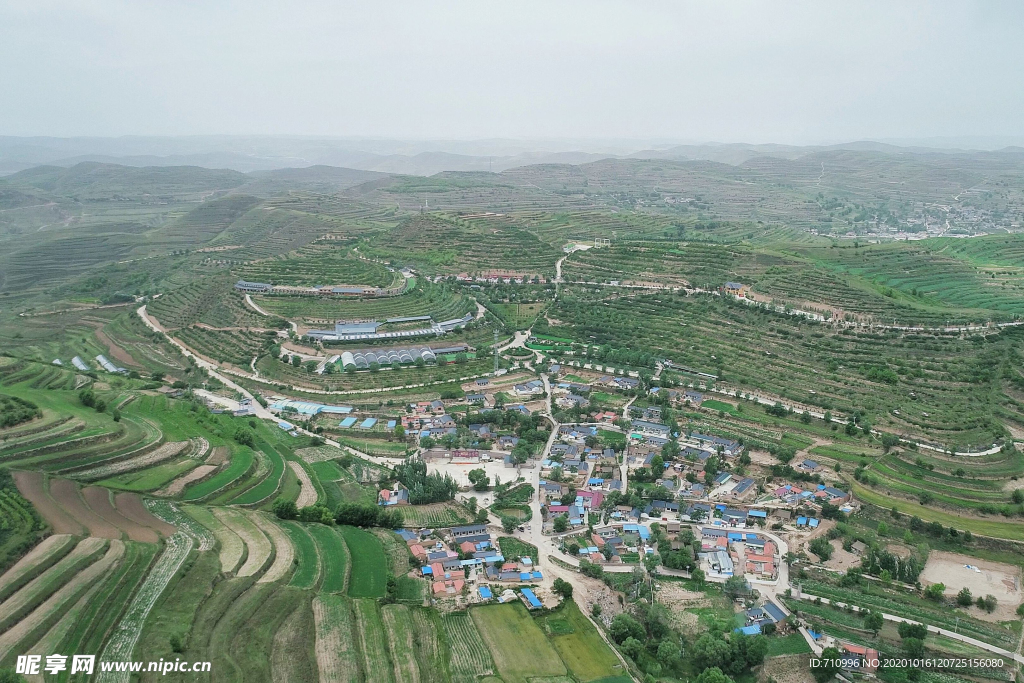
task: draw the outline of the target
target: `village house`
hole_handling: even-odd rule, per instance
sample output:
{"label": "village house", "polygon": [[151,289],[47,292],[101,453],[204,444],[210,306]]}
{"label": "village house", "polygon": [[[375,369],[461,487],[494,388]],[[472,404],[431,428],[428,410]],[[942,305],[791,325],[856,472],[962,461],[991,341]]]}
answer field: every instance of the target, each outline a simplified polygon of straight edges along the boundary
{"label": "village house", "polygon": [[394,506],[409,505],[409,490],[400,483],[396,483],[392,489],[383,489],[379,491],[377,502],[378,506]]}

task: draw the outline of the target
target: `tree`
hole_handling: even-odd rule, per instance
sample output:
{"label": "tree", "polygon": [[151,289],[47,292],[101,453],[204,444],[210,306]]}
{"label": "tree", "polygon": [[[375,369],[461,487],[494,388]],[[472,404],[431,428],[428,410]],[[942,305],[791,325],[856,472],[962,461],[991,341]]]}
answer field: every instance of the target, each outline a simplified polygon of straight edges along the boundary
{"label": "tree", "polygon": [[486,491],[490,485],[490,479],[485,470],[481,468],[477,468],[469,471],[467,476],[476,491]]}
{"label": "tree", "polygon": [[274,504],[272,509],[275,515],[280,519],[291,520],[295,519],[298,515],[298,510],[294,501],[282,499],[278,499]]}
{"label": "tree", "polygon": [[[695,683],[733,683],[733,679],[728,676],[718,667],[711,667],[701,672],[695,679]],[[660,646],[659,648],[659,656],[660,654]]]}
{"label": "tree", "polygon": [[703,669],[726,666],[731,661],[732,653],[730,642],[723,639],[720,634],[704,633],[693,645],[690,649],[690,653],[698,669]]}
{"label": "tree", "polygon": [[595,619],[599,618],[602,612],[602,607],[600,603],[594,603],[591,607],[591,616]]}
{"label": "tree", "polygon": [[661,642],[657,651],[657,659],[662,665],[668,668],[674,667],[679,661],[681,657],[681,651],[678,644],[666,639]]}
{"label": "tree", "polygon": [[1015,489],[1012,494],[1011,498],[1013,503],[1019,505],[1024,503],[1024,489]]}
{"label": "tree", "polygon": [[887,452],[899,444],[900,441],[898,437],[894,435],[886,433],[881,434],[881,443],[883,447],[883,451]]}
{"label": "tree", "polygon": [[251,430],[245,427],[237,429],[234,435],[234,440],[239,444],[247,446],[251,448],[255,448],[255,433]]}
{"label": "tree", "polygon": [[644,649],[642,642],[638,639],[633,637],[628,637],[621,645],[622,652],[628,657],[634,661],[638,661],[640,655]]}
{"label": "tree", "polygon": [[808,547],[811,552],[818,556],[820,560],[824,562],[830,559],[834,550],[833,547],[826,537],[819,537],[810,542]]}
{"label": "tree", "polygon": [[884,624],[884,619],[881,613],[875,612],[870,612],[865,616],[864,621],[865,628],[873,632],[877,636],[878,633],[882,628]]}
{"label": "tree", "polygon": [[986,596],[982,597],[979,596],[977,600],[977,606],[989,613],[993,613],[998,603],[996,597],[988,593]]}
{"label": "tree", "polygon": [[573,595],[573,585],[570,583],[560,578],[556,578],[553,583],[552,590],[567,599],[571,599]]}
{"label": "tree", "polygon": [[298,512],[298,516],[299,520],[305,523],[316,523],[331,524],[333,521],[333,515],[328,507],[321,504],[308,506],[301,508]]}
{"label": "tree", "polygon": [[942,600],[945,589],[944,584],[940,583],[929,585],[924,591],[924,598],[938,602]]}
{"label": "tree", "polygon": [[922,639],[912,637],[903,639],[902,644],[905,653],[910,657],[917,658],[922,656],[924,652],[924,645]]}
{"label": "tree", "polygon": [[561,533],[565,532],[568,528],[568,518],[564,513],[555,518],[553,522],[553,528],[556,533]]}
{"label": "tree", "polygon": [[395,438],[400,439],[405,439],[406,433],[404,426],[400,424],[394,428],[393,434]]}
{"label": "tree", "polygon": [[818,683],[825,683],[833,678],[840,670],[839,662],[841,655],[838,649],[834,647],[828,647],[823,650],[820,658],[818,658],[812,671],[814,677]]}
{"label": "tree", "polygon": [[723,591],[733,599],[739,596],[748,595],[750,591],[749,585],[743,576],[739,575],[729,577],[722,585]]}
{"label": "tree", "polygon": [[897,628],[900,639],[915,638],[922,640],[927,636],[927,629],[925,625],[921,624],[913,624],[905,622],[900,622]]}
{"label": "tree", "polygon": [[610,637],[618,644],[623,643],[627,638],[632,637],[639,639],[646,639],[646,632],[642,625],[632,616],[626,613],[620,613],[614,617],[608,631]]}
{"label": "tree", "polygon": [[970,606],[973,602],[973,597],[969,588],[965,586],[957,593],[956,601],[959,606],[966,607]]}
{"label": "tree", "polygon": [[702,588],[706,580],[706,575],[704,571],[699,568],[695,568],[691,573],[691,578],[694,583],[698,589]]}
{"label": "tree", "polygon": [[501,522],[504,533],[510,534],[515,529],[518,524],[518,519],[514,518],[510,516],[505,515],[500,517]]}

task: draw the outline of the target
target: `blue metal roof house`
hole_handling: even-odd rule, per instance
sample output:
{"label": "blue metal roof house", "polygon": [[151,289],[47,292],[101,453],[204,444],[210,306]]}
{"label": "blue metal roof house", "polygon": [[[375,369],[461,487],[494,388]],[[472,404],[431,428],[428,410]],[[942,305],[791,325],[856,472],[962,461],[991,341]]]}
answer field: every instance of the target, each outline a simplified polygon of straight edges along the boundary
{"label": "blue metal roof house", "polygon": [[543,606],[540,600],[536,596],[532,590],[527,588],[523,588],[521,592],[523,596],[527,601],[529,605],[530,609],[538,609]]}

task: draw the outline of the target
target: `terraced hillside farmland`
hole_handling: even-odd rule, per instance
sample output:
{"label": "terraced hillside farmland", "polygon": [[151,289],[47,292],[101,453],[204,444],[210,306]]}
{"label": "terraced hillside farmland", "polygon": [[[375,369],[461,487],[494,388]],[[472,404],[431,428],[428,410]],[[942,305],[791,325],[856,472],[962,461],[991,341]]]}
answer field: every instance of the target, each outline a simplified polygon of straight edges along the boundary
{"label": "terraced hillside farmland", "polygon": [[411,217],[402,222],[393,230],[373,241],[372,249],[368,247],[366,253],[398,259],[400,263],[412,264],[429,274],[438,273],[479,272],[491,269],[514,269],[526,274],[552,278],[556,261],[560,255],[556,248],[543,242],[525,228],[516,224],[500,225],[478,223],[435,215]]}
{"label": "terraced hillside farmland", "polygon": [[910,301],[930,306],[939,306],[962,311],[962,315],[973,315],[972,321],[1007,320],[1024,313],[1024,281],[1019,273],[1003,272],[998,274],[993,270],[985,272],[968,260],[946,255],[941,248],[937,249],[900,243],[891,245],[823,250],[812,253],[823,266],[835,272],[848,273],[868,282],[890,296],[897,291]]}
{"label": "terraced hillside farmland", "polygon": [[563,265],[563,277],[568,281],[642,283],[660,283],[669,285],[714,288],[722,287],[727,280],[749,282],[756,279],[768,269],[777,264],[787,263],[788,259],[774,254],[763,253],[744,245],[724,245],[695,242],[668,244],[633,244],[616,242],[613,246],[573,252]]}
{"label": "terraced hillside farmland", "polygon": [[429,315],[436,321],[444,321],[461,317],[475,309],[471,300],[459,290],[446,285],[429,283],[418,278],[415,287],[399,296],[382,298],[362,298],[350,299],[331,297],[275,296],[262,295],[254,297],[260,307],[270,313],[314,327],[319,324],[315,321],[352,320],[375,319],[382,322],[388,318]]}
{"label": "terraced hillside farmland", "polygon": [[515,602],[510,604],[481,607],[471,610],[471,616],[494,660],[496,668],[503,681],[510,683],[527,683],[530,678],[563,676],[567,674],[566,666],[542,631],[529,615],[521,603]]}
{"label": "terraced hillside farmland", "polygon": [[147,305],[147,311],[167,329],[174,330],[199,324],[216,329],[233,329],[240,328],[257,330],[280,327],[282,321],[261,315],[245,304],[244,297],[233,288],[234,279],[227,275],[213,277],[169,291]]}
{"label": "terraced hillside farmland", "polygon": [[609,298],[599,304],[570,292],[553,307],[549,316],[563,323],[552,327],[540,322],[534,329],[562,335],[570,333],[578,340],[618,349],[639,347],[688,367],[719,376],[719,384],[745,392],[757,391],[845,414],[863,410],[871,423],[885,429],[965,450],[969,444],[990,444],[1004,436],[1004,426],[995,417],[1014,381],[1001,370],[1019,335],[1015,328],[993,335],[962,336],[958,333],[907,334],[901,331],[838,329],[716,298],[664,293]]}
{"label": "terraced hillside farmland", "polygon": [[343,284],[385,288],[401,285],[402,278],[400,274],[374,262],[361,259],[347,247],[324,241],[276,258],[250,263],[233,271],[243,280],[273,284],[310,287],[320,285],[338,285]]}

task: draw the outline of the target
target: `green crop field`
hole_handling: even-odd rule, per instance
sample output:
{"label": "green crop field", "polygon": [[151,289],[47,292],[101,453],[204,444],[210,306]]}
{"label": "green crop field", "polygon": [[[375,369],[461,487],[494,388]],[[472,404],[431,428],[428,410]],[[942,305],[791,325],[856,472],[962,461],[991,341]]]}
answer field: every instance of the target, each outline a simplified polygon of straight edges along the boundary
{"label": "green crop field", "polygon": [[[574,601],[566,601],[559,610],[537,620],[548,628],[550,640],[572,675],[582,683],[620,676],[623,681],[627,681],[631,678],[623,673],[622,664],[604,641],[594,625],[582,614]],[[553,628],[555,621],[569,627]]]}
{"label": "green crop field", "polygon": [[294,523],[285,523],[284,527],[289,536],[295,549],[297,567],[288,585],[300,588],[312,588],[320,577],[321,569],[320,555],[316,544],[308,530],[302,525]]}
{"label": "green crop field", "polygon": [[505,683],[527,683],[528,679],[550,676],[566,676],[566,667],[555,649],[521,603],[514,602],[509,604],[478,607],[470,611],[473,620],[492,656],[498,672]]}
{"label": "green crop field", "polygon": [[324,592],[344,592],[349,579],[349,574],[353,566],[353,561],[346,543],[339,531],[323,525],[315,524],[306,526],[307,530],[315,541],[318,555],[321,563],[321,579],[320,590]]}
{"label": "green crop field", "polygon": [[307,286],[344,284],[387,287],[396,285],[396,275],[389,272],[383,265],[363,260],[341,246],[316,244],[273,258],[249,263],[235,270],[235,274],[241,279],[278,285]]}
{"label": "green crop field", "polygon": [[388,563],[382,544],[373,534],[354,527],[342,527],[341,532],[348,548],[351,561],[351,573],[346,594],[355,598],[380,597],[384,595],[386,579],[388,572]]}

